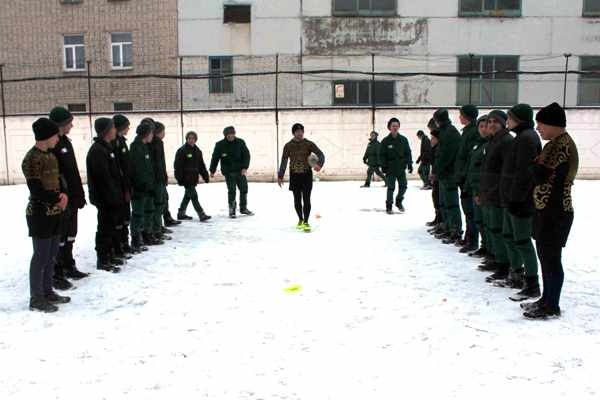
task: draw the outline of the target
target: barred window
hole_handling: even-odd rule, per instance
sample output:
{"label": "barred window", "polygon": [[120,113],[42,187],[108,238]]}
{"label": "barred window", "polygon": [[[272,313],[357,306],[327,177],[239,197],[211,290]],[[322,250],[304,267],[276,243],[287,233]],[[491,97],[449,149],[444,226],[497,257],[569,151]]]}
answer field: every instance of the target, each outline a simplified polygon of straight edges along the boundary
{"label": "barred window", "polygon": [[397,4],[396,0],[333,0],[333,16],[380,16],[397,15]]}
{"label": "barred window", "polygon": [[133,109],[133,104],[130,102],[116,102],[114,103],[113,104],[113,109],[115,112],[124,111],[132,111]]}
{"label": "barred window", "polygon": [[209,93],[233,93],[233,77],[221,77],[225,74],[233,74],[233,62],[232,57],[228,57],[209,57],[209,74],[212,76],[209,80]]}
{"label": "barred window", "polygon": [[[468,56],[459,56],[458,61],[458,69],[459,73],[477,72],[487,72],[491,73],[487,75],[473,76],[471,80],[467,77],[461,77],[457,78],[457,105],[472,104],[483,106],[511,106],[518,103],[518,74],[514,71],[518,71],[519,65],[519,56],[474,56],[472,59]],[[512,71],[514,72],[502,72],[504,71]]]}
{"label": "barred window", "polygon": [[521,0],[460,0],[459,16],[466,17],[517,17],[521,16]]}
{"label": "barred window", "polygon": [[[372,81],[335,81],[333,84],[333,104],[350,106],[359,105],[370,105],[372,96]],[[375,104],[382,105],[394,105],[394,81],[376,81],[374,87],[374,94]]]}
{"label": "barred window", "polygon": [[594,71],[598,74],[590,75],[580,75],[579,80],[578,101],[578,105],[585,106],[600,106],[600,56],[587,56],[583,57],[580,57],[580,69],[583,71]]}
{"label": "barred window", "polygon": [[595,17],[600,16],[600,0],[584,0],[583,11],[583,16],[590,16]]}

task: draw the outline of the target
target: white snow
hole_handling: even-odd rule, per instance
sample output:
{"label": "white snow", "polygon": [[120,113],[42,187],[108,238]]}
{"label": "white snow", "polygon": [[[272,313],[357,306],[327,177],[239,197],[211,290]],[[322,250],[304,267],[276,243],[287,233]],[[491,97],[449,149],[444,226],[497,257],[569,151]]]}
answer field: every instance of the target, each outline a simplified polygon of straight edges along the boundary
{"label": "white snow", "polygon": [[[219,399],[386,400],[406,398],[472,398],[501,399],[542,398],[596,399],[600,394],[600,273],[598,269],[597,199],[600,182],[578,181],[574,189],[576,220],[563,258],[566,274],[562,302],[563,316],[557,320],[541,322],[524,321],[518,305],[506,299],[513,291],[492,287],[483,281],[486,275],[476,270],[477,261],[458,254],[455,247],[443,245],[427,234],[424,223],[432,218],[430,191],[419,191],[417,181],[411,181],[405,202],[407,214],[390,216],[384,213],[385,188],[359,189],[360,182],[316,182],[313,192],[313,233],[296,232],[291,192],[274,184],[250,183],[249,206],[257,215],[230,221],[226,216],[226,190],[223,182],[198,186],[202,205],[213,218],[209,224],[190,221],[176,228],[173,240],[131,260],[119,275],[96,271],[94,250],[95,208],[88,205],[80,215],[80,230],[75,248],[79,268],[93,275],[76,283],[77,289],[67,292],[73,301],[51,315],[29,312],[28,268],[31,251],[24,215],[27,192],[26,186],[0,187],[4,212],[0,234],[1,277],[0,284],[0,399]],[[171,185],[170,211],[176,211],[183,189]],[[283,289],[301,284],[302,290],[289,293]]]}

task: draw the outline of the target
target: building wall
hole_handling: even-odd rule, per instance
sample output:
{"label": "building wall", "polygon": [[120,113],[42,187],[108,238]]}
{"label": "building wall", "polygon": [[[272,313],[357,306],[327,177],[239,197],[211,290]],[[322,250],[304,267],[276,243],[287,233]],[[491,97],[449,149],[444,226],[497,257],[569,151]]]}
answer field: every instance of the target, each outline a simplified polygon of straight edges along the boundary
{"label": "building wall", "polygon": [[[4,65],[4,79],[42,76],[67,77],[79,76],[84,79],[75,79],[6,84],[6,114],[45,112],[55,105],[73,103],[88,103],[86,72],[63,72],[63,35],[68,34],[84,34],[85,55],[91,62],[91,72],[95,74],[119,77],[134,74],[176,74],[178,70],[177,51],[177,0],[84,0],[79,4],[63,4],[58,0],[29,0],[16,2],[0,1],[0,63]],[[135,110],[156,109],[169,109],[174,110],[178,108],[178,85],[176,80],[145,79],[141,80],[95,80],[92,89],[94,111],[112,111],[114,102],[132,102]],[[111,69],[111,36],[112,32],[131,32],[133,39],[133,69],[125,71],[115,71]]]}
{"label": "building wall", "polygon": [[[356,71],[371,71],[370,57],[355,57],[376,53],[376,72],[457,72],[457,56],[472,53],[479,55],[520,55],[520,69],[530,71],[554,70],[563,71],[565,64],[564,53],[572,53],[571,68],[578,68],[580,55],[600,55],[600,18],[582,18],[583,0],[522,0],[522,18],[458,18],[459,0],[397,1],[397,16],[381,18],[332,17],[332,0],[287,0],[274,2],[263,0],[241,1],[237,3],[252,5],[252,22],[248,24],[222,24],[223,1],[218,0],[204,1],[182,0],[179,5],[180,55],[192,57],[218,55],[263,56],[276,53],[299,56],[297,68],[308,70],[341,68]],[[456,104],[456,78],[434,77],[395,78],[396,104],[402,106],[436,106]],[[332,104],[332,80],[344,78],[370,79],[366,75],[329,75],[306,75],[294,82],[294,90],[300,90],[302,95],[289,101],[302,100],[294,106],[328,106]],[[519,81],[519,101],[541,106],[550,99],[562,101],[564,76],[557,75],[521,75]],[[577,76],[569,75],[566,100],[568,106],[577,106]],[[212,102],[210,98],[199,99],[196,95],[196,100],[186,99],[186,104],[201,106]],[[244,107],[244,101],[232,97],[229,107]],[[242,82],[241,86],[246,94],[254,91]],[[191,74],[199,69],[188,69]],[[211,40],[197,40],[206,37]]]}
{"label": "building wall", "polygon": [[[370,109],[307,109],[281,112],[279,116],[280,125],[276,125],[274,112],[260,111],[221,111],[190,113],[184,115],[184,133],[192,129],[199,135],[198,145],[203,152],[205,163],[209,163],[215,142],[223,138],[222,131],[225,126],[234,125],[239,136],[245,140],[251,152],[252,158],[249,174],[252,181],[274,181],[279,160],[284,144],[291,139],[291,127],[296,121],[304,124],[306,137],[316,142],[326,155],[326,166],[318,175],[324,179],[363,179],[366,171],[362,159],[372,126]],[[579,178],[600,178],[600,140],[597,133],[600,129],[600,113],[592,109],[567,109],[568,130],[577,144],[580,158]],[[21,160],[34,143],[31,127],[35,117],[7,117],[7,149],[0,147],[0,183],[22,183]],[[381,139],[387,133],[386,124],[390,117],[398,117],[401,122],[401,132],[407,136],[415,159],[418,155],[419,143],[416,137],[417,130],[424,129],[435,109],[424,109],[381,109],[376,111],[375,130],[379,132]],[[175,152],[183,142],[179,113],[165,113],[152,116],[166,124],[165,144],[166,162],[169,176],[173,179],[173,164]],[[85,179],[85,158],[92,140],[87,117],[76,116],[70,137],[73,142],[81,174]],[[133,141],[135,128],[144,115],[129,115],[132,125],[129,142]],[[453,122],[458,125],[458,111],[454,109],[450,111]],[[5,153],[8,153],[8,180],[6,165]],[[0,146],[4,146],[4,138],[0,138]]]}

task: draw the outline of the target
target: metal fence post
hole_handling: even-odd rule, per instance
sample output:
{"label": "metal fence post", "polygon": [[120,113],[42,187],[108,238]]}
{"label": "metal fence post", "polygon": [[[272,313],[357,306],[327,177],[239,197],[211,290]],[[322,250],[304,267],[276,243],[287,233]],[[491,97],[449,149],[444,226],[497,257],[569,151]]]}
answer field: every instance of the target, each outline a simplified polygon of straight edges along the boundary
{"label": "metal fence post", "polygon": [[180,107],[179,111],[180,115],[180,128],[181,132],[182,144],[185,143],[184,130],[184,105],[183,82],[183,57],[179,57],[179,73],[180,95]]}
{"label": "metal fence post", "polygon": [[279,159],[279,108],[278,101],[279,69],[279,53],[277,53],[275,57],[275,113],[276,135],[276,156],[275,165],[277,171],[277,166]]}
{"label": "metal fence post", "polygon": [[2,120],[3,128],[4,146],[6,169],[6,184],[9,184],[9,179],[10,177],[9,172],[8,149],[7,137],[6,122],[5,96],[4,91],[4,83],[3,70],[4,64],[0,64],[0,101],[2,109]]}
{"label": "metal fence post", "polygon": [[371,112],[371,117],[372,131],[375,131],[375,124],[376,120],[375,116],[376,112],[375,97],[375,55],[373,52],[371,55]]}
{"label": "metal fence post", "polygon": [[92,108],[91,75],[91,62],[90,60],[86,60],[87,68],[87,75],[88,97],[88,112],[89,126],[91,138],[93,141],[94,133],[92,119]]}
{"label": "metal fence post", "polygon": [[472,53],[469,54],[470,61],[470,65],[469,84],[469,104],[472,104],[472,85],[473,75],[472,75],[474,71],[473,70],[473,62],[474,54]]}
{"label": "metal fence post", "polygon": [[565,67],[564,83],[563,102],[563,109],[566,105],[567,85],[568,75],[569,58],[573,55],[569,53],[565,53],[564,56],[566,60]]}

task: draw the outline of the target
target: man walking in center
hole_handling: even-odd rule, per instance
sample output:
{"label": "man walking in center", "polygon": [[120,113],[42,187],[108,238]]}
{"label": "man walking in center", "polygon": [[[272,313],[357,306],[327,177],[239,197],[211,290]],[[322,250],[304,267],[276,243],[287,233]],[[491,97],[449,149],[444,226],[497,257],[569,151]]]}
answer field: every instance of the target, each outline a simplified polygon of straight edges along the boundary
{"label": "man walking in center", "polygon": [[209,170],[211,178],[213,178],[218,164],[221,163],[221,171],[225,178],[228,191],[228,196],[229,218],[236,218],[236,186],[240,193],[240,201],[239,205],[240,213],[249,216],[254,215],[247,207],[247,196],[248,192],[247,171],[249,167],[250,159],[250,153],[246,145],[244,140],[236,137],[236,132],[234,126],[228,126],[223,130],[224,139],[216,143],[214,149]]}
{"label": "man walking in center", "polygon": [[366,180],[363,186],[360,187],[366,188],[370,187],[372,177],[374,173],[385,181],[385,177],[381,171],[379,166],[380,162],[379,160],[380,144],[378,140],[378,133],[373,130],[370,134],[369,141],[363,157],[363,163],[367,165],[368,167]]}
{"label": "man walking in center", "polygon": [[391,118],[387,125],[389,133],[381,142],[380,151],[380,162],[386,177],[387,192],[386,203],[386,213],[393,214],[392,207],[396,182],[398,182],[399,190],[394,203],[400,212],[404,212],[403,200],[407,188],[406,169],[409,173],[413,173],[411,152],[407,138],[399,133],[400,121],[396,118]]}

